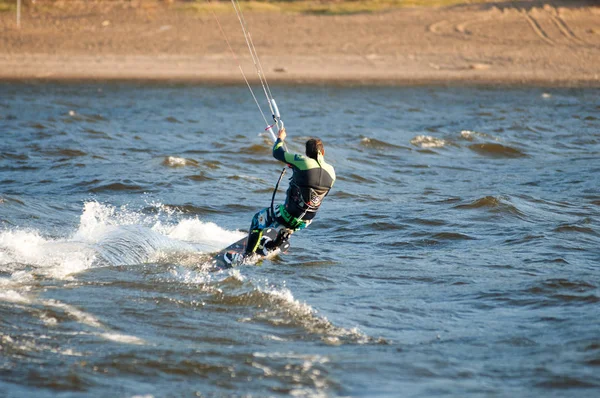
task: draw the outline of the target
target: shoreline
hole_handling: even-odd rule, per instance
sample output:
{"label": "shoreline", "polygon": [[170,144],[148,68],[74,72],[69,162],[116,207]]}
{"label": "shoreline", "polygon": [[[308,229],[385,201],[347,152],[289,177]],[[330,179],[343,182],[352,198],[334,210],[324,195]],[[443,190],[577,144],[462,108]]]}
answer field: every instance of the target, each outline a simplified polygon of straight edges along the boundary
{"label": "shoreline", "polygon": [[[507,3],[481,3],[443,8],[410,8],[374,13],[331,16],[256,12],[246,14],[266,78],[270,83],[285,84],[364,86],[473,86],[600,87],[600,28],[596,27],[600,14],[600,6],[591,5],[569,6],[569,1],[555,1],[543,5],[533,0],[524,0],[522,7]],[[251,82],[256,81],[256,73],[237,22],[231,15],[221,16],[221,24],[238,56],[232,56],[225,44],[223,36],[210,15],[186,12],[164,5],[155,5],[151,15],[134,8],[105,7],[106,3],[96,2],[70,10],[36,12],[30,11],[21,29],[15,29],[8,13],[0,13],[0,81],[84,81],[185,82],[196,84],[244,84],[239,67]]]}
{"label": "shoreline", "polygon": [[[437,70],[427,65],[424,69],[420,63],[398,66],[398,60],[383,61],[378,69],[366,65],[366,61],[355,58],[338,60],[325,66],[322,59],[290,58],[274,60],[264,56],[263,64],[270,67],[265,73],[268,83],[282,85],[394,86],[494,86],[515,87],[520,86],[543,87],[578,87],[600,88],[600,77],[596,75],[569,75],[557,74],[542,70],[532,71],[520,69],[494,70],[490,67],[479,69],[475,66],[465,66],[451,70]],[[169,82],[177,83],[230,85],[245,84],[237,64],[232,60],[170,56],[102,56],[57,56],[44,54],[9,56],[0,56],[0,82],[16,82],[20,81],[41,82],[128,82],[152,83]],[[246,77],[251,84],[260,83],[251,62],[245,62],[243,67]],[[271,65],[293,65],[288,68]]]}
{"label": "shoreline", "polygon": [[[362,87],[460,87],[469,88],[473,87],[490,88],[553,88],[596,89],[600,88],[600,80],[551,80],[547,78],[533,79],[504,78],[500,77],[490,78],[422,78],[414,77],[387,79],[383,78],[359,78],[335,79],[327,77],[323,78],[288,78],[280,79],[268,78],[269,85],[276,86],[305,86]],[[204,86],[245,86],[244,78],[206,76],[200,77],[190,77],[174,75],[151,77],[137,75],[133,76],[105,77],[97,74],[81,76],[47,76],[43,77],[35,76],[26,77],[4,76],[0,75],[0,83],[35,84],[118,84],[122,83],[127,84],[158,85],[181,84]],[[258,79],[248,79],[250,84],[260,84]]]}

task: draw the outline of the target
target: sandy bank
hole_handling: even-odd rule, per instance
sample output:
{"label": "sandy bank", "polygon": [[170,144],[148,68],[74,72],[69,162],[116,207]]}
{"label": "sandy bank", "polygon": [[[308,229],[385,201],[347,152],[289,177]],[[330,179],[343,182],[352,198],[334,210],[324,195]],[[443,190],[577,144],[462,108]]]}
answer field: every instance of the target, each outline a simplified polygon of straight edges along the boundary
{"label": "sandy bank", "polygon": [[[327,16],[248,11],[245,15],[269,82],[313,82],[401,84],[519,84],[583,86],[600,86],[600,8],[591,3],[555,2],[545,6],[533,1],[524,1],[437,8],[409,8],[370,14]],[[181,80],[203,82],[241,82],[238,63],[231,54],[212,14],[200,14],[182,10],[177,3],[170,6],[158,3],[146,8],[85,3],[64,10],[30,7],[24,11],[21,30],[16,28],[13,13],[0,13],[0,79],[110,79]],[[217,16],[249,78],[255,75],[235,14],[225,13]]]}

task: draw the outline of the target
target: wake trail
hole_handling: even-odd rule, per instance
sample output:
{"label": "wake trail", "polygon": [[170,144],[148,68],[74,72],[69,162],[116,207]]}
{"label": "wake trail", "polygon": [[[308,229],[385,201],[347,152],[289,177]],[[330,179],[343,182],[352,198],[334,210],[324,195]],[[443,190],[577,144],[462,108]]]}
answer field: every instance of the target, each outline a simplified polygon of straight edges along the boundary
{"label": "wake trail", "polygon": [[160,209],[156,214],[150,216],[123,207],[119,208],[96,202],[86,202],[83,209],[78,229],[67,238],[57,238],[44,236],[40,231],[33,229],[22,230],[17,228],[0,231],[0,276],[11,278],[18,272],[58,279],[64,279],[90,268],[106,266],[116,266],[158,262],[170,259],[189,260],[184,262],[190,263],[197,260],[199,255],[206,255],[219,250],[244,236],[242,232],[226,230],[211,222],[205,222],[198,219],[172,219],[179,217],[172,212],[162,209],[160,204],[154,205]]}

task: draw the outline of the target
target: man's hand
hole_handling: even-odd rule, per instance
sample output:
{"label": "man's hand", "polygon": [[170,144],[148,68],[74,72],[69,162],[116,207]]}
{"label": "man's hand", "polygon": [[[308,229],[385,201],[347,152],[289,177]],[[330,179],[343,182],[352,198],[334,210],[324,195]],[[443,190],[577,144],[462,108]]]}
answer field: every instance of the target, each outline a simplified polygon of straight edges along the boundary
{"label": "man's hand", "polygon": [[278,138],[282,140],[283,141],[284,141],[286,137],[286,133],[285,128],[282,128],[278,133]]}

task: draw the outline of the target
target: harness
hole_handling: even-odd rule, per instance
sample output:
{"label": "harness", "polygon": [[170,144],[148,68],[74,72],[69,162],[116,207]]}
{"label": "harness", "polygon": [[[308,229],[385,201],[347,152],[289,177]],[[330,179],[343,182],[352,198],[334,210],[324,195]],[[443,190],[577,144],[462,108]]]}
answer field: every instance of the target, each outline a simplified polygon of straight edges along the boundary
{"label": "harness", "polygon": [[310,222],[305,221],[300,218],[292,216],[287,210],[284,205],[278,205],[275,209],[274,214],[275,218],[283,220],[283,224],[289,228],[294,230],[301,229],[305,228]]}
{"label": "harness", "polygon": [[290,193],[289,197],[297,207],[305,211],[297,218],[302,219],[308,213],[313,213],[317,212],[322,202],[322,200],[327,194],[329,190],[327,189],[319,189],[324,192],[319,193],[315,188],[306,186],[304,187],[300,186],[293,181],[290,181]]}
{"label": "harness", "polygon": [[[274,206],[275,197],[280,183],[286,171],[284,166],[278,179],[273,192],[270,209],[272,214],[277,218],[281,219],[285,225],[294,230],[301,229],[307,227],[318,210],[325,196],[329,193],[330,187],[299,185],[294,179],[294,174],[290,179],[285,206],[283,205]],[[296,214],[301,211],[301,214],[296,216],[290,214],[289,208]],[[307,214],[313,214],[308,220],[304,220]],[[287,167],[292,167],[289,163]]]}

